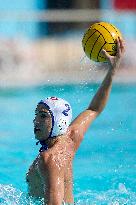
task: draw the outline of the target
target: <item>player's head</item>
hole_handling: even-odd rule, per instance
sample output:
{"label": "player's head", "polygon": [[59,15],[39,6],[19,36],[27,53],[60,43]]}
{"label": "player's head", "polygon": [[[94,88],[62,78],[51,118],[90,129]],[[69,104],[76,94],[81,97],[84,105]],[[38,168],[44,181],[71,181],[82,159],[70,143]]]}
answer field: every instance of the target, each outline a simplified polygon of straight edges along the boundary
{"label": "player's head", "polygon": [[66,101],[60,98],[53,97],[49,97],[44,100],[41,100],[38,104],[36,110],[36,115],[34,121],[34,128],[35,138],[40,141],[47,140],[45,139],[56,137],[65,134],[69,125],[70,125],[72,117],[72,110],[70,104]]}

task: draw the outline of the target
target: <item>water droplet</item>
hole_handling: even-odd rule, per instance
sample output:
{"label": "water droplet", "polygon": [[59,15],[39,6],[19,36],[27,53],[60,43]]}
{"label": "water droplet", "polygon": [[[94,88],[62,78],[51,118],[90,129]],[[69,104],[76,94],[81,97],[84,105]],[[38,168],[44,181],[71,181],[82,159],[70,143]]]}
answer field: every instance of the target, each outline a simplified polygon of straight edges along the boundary
{"label": "water droplet", "polygon": [[123,183],[119,183],[119,184],[118,188],[121,193],[127,193],[127,190],[124,184]]}

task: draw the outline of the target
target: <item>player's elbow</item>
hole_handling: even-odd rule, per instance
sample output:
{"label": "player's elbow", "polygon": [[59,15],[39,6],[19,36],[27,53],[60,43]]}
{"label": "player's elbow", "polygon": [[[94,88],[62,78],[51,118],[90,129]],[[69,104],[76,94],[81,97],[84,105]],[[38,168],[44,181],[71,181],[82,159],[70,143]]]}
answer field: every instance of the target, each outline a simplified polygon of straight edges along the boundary
{"label": "player's elbow", "polygon": [[90,106],[88,109],[94,112],[95,117],[97,117],[103,110],[105,106]]}

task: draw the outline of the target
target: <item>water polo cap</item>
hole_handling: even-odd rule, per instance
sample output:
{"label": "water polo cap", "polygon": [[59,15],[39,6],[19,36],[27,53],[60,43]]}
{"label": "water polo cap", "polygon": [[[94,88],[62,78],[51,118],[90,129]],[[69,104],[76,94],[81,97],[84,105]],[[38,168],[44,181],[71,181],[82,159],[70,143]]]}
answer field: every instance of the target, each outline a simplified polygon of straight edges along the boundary
{"label": "water polo cap", "polygon": [[71,122],[72,116],[72,111],[71,107],[69,103],[63,99],[55,97],[49,97],[44,100],[42,100],[37,104],[43,104],[48,108],[52,118],[52,126],[51,131],[49,137],[53,137],[61,135],[66,133],[67,129]]}

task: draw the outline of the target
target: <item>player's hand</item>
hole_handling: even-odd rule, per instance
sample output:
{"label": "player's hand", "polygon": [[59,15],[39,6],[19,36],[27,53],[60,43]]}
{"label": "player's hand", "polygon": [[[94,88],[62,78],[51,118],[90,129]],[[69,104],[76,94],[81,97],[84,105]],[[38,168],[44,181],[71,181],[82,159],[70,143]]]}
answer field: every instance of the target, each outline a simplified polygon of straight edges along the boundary
{"label": "player's hand", "polygon": [[117,51],[116,56],[112,56],[107,53],[103,48],[102,53],[105,57],[110,65],[110,68],[114,71],[119,67],[122,57],[125,51],[125,47],[124,42],[120,37],[117,39]]}

